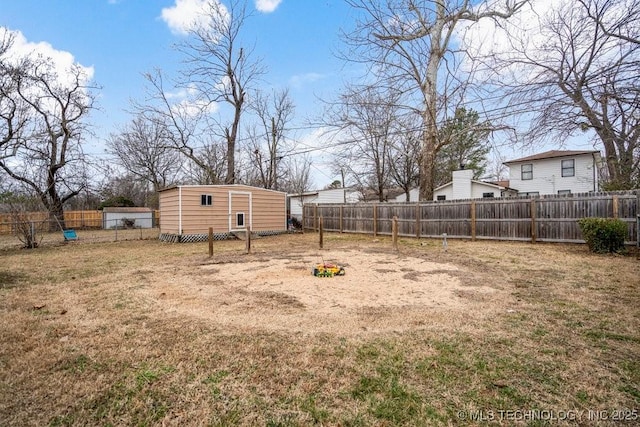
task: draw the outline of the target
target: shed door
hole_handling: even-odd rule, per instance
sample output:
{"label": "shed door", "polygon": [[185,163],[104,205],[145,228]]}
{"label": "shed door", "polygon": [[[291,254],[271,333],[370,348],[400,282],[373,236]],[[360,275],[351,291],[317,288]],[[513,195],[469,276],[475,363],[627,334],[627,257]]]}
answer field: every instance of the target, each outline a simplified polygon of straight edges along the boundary
{"label": "shed door", "polygon": [[252,196],[250,192],[229,191],[229,231],[245,230],[248,226],[251,227],[252,209]]}

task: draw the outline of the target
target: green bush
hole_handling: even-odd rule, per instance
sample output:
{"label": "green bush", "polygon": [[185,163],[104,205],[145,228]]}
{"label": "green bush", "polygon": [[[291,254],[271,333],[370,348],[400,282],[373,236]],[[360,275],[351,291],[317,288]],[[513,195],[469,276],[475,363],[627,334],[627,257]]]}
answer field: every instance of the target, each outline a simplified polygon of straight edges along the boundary
{"label": "green bush", "polygon": [[114,196],[102,202],[98,208],[98,210],[102,210],[106,207],[135,207],[135,203],[130,199],[124,196]]}
{"label": "green bush", "polygon": [[597,253],[609,253],[621,251],[624,247],[624,241],[627,234],[627,227],[626,223],[618,219],[604,218],[583,218],[577,221],[584,238],[590,250]]}

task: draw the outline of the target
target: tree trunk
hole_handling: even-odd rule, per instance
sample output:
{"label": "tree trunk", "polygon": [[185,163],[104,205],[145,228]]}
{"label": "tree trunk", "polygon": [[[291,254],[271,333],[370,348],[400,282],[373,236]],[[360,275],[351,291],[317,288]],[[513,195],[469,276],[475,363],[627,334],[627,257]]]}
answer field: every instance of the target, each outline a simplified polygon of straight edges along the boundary
{"label": "tree trunk", "polygon": [[49,211],[49,230],[53,232],[58,231],[64,230],[66,227],[64,217],[64,212],[62,204],[58,203],[54,203],[56,204],[52,205]]}
{"label": "tree trunk", "polygon": [[420,192],[419,201],[429,201],[433,199],[433,194],[435,171],[435,142],[433,137],[429,135],[429,132],[425,132],[425,137],[424,137],[420,168]]}
{"label": "tree trunk", "polygon": [[438,132],[437,119],[437,83],[438,71],[445,51],[441,45],[441,39],[445,23],[445,10],[444,3],[437,1],[436,10],[436,17],[432,28],[430,32],[431,36],[431,49],[428,60],[423,92],[424,98],[424,111],[423,115],[424,129],[420,168],[420,201],[428,201],[433,199],[433,193],[435,177],[435,165],[437,150],[437,136]]}
{"label": "tree trunk", "polygon": [[225,184],[235,184],[235,135],[233,130],[231,136],[227,129],[227,175],[225,180]]}

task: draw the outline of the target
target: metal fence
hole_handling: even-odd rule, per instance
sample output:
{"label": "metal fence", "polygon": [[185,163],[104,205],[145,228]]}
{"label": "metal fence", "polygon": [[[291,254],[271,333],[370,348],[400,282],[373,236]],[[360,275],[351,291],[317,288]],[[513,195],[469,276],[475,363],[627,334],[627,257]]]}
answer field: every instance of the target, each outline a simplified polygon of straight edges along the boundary
{"label": "metal fence", "polygon": [[[60,230],[62,226],[50,218],[48,212],[20,212],[18,213],[0,213],[0,235],[5,234],[16,234],[24,222],[39,224],[38,228],[45,227],[46,223],[49,231]],[[102,210],[85,210],[81,211],[64,211],[64,228],[73,229],[93,229],[112,228],[117,225],[114,223],[110,223],[105,227]],[[152,227],[157,227],[159,223],[160,211],[153,211]],[[127,228],[126,224],[120,223],[117,228]]]}
{"label": "metal fence", "polygon": [[[126,240],[157,239],[159,235],[159,212],[155,210],[151,224],[147,221],[128,221],[122,218],[104,222],[102,211],[65,211],[64,216],[64,227],[56,220],[52,220],[47,212],[19,212],[0,214],[0,248],[30,247],[64,243],[69,241],[62,229],[73,229],[78,241],[85,242],[109,242]],[[139,223],[144,223],[145,227],[140,227]]]}
{"label": "metal fence", "polygon": [[303,228],[318,230],[319,218],[322,217],[323,229],[329,231],[390,235],[392,231],[392,221],[395,216],[398,220],[398,234],[402,236],[423,237],[441,237],[445,232],[448,237],[458,238],[579,243],[584,243],[577,220],[586,217],[618,218],[628,224],[627,243],[638,243],[637,220],[640,190],[625,192],[589,193],[558,196],[545,196],[530,198],[502,198],[410,203],[312,204],[305,204],[303,208]]}
{"label": "metal fence", "polygon": [[66,233],[61,230],[55,230],[57,224],[52,224],[48,221],[34,222],[25,224],[13,233],[8,233],[0,234],[0,250],[7,249],[14,249],[26,247],[33,247],[54,246],[62,244],[91,243],[97,243],[112,242],[134,240],[145,240],[158,239],[159,235],[159,228],[125,228],[117,227],[112,229],[92,228],[74,229],[73,238],[69,239],[69,232]]}

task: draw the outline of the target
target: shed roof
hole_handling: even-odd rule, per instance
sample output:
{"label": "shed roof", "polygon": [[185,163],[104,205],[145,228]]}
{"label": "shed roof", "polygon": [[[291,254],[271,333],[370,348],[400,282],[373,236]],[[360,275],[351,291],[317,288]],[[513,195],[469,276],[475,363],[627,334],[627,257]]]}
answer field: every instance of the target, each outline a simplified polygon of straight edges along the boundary
{"label": "shed roof", "polygon": [[152,211],[150,208],[144,207],[107,207],[103,208],[103,213],[149,213]]}
{"label": "shed roof", "polygon": [[220,188],[227,188],[231,189],[236,188],[242,188],[258,190],[266,191],[275,193],[286,194],[285,192],[277,190],[267,189],[259,187],[242,184],[214,184],[206,185],[197,184],[193,185],[172,185],[158,190],[158,192],[162,192],[182,188],[199,188],[203,189]]}

